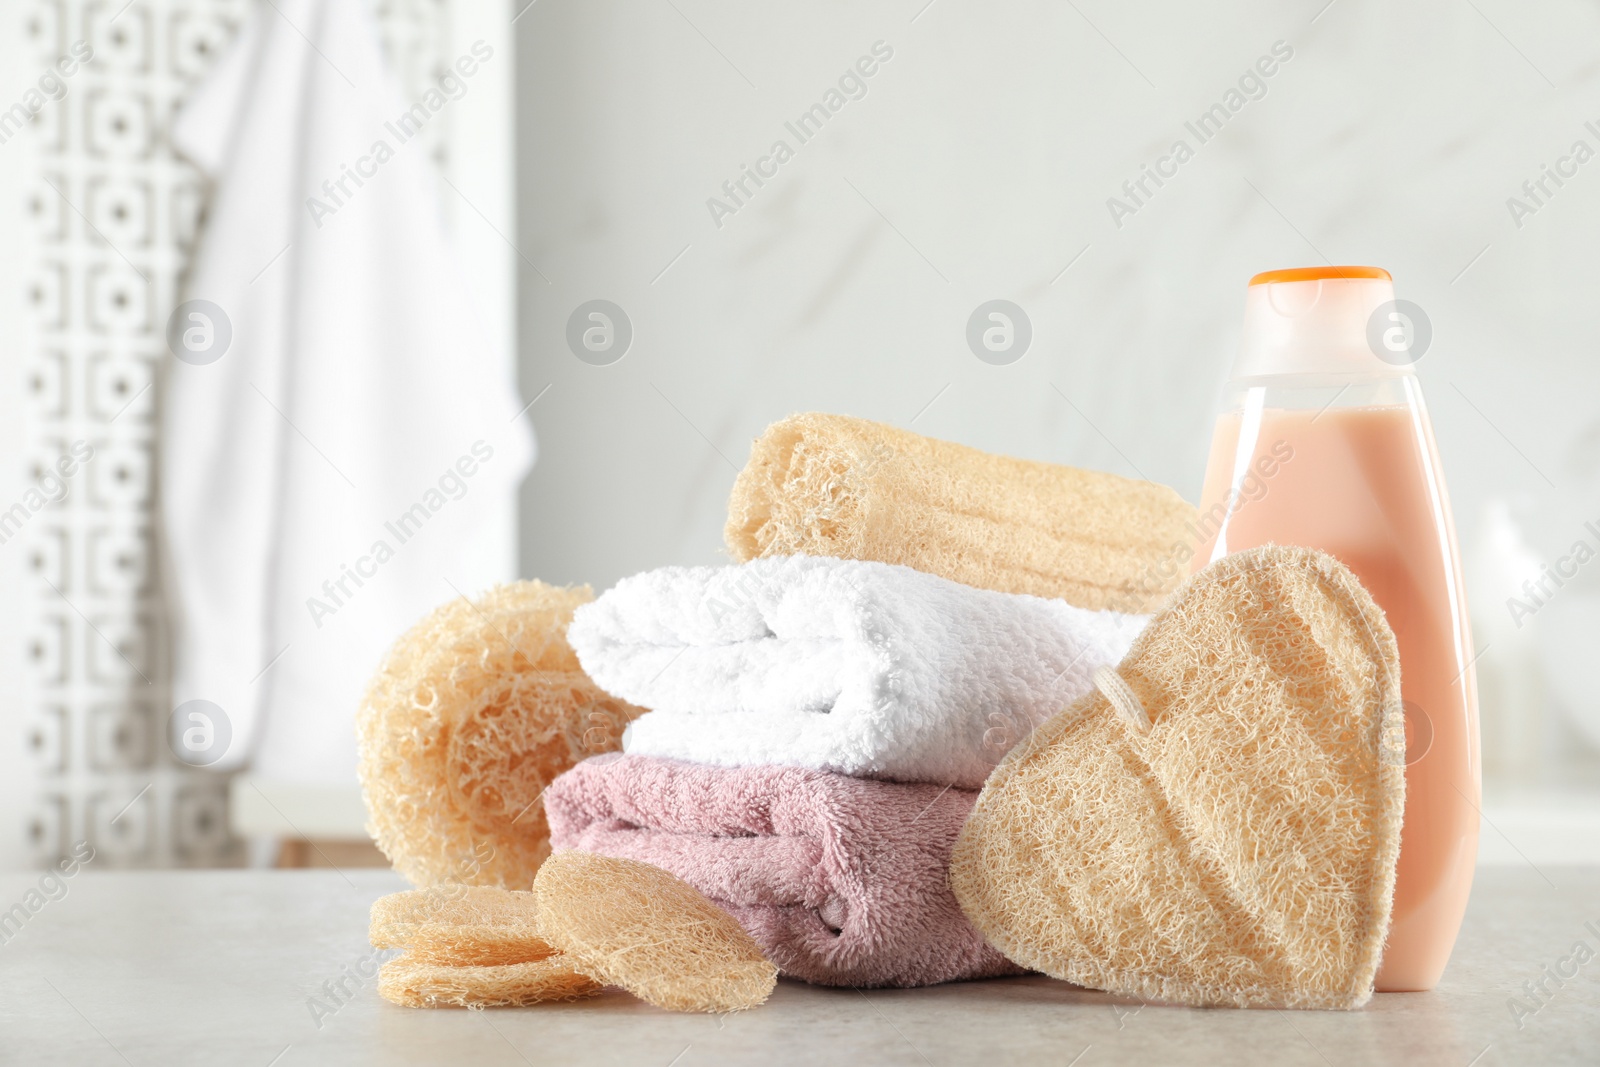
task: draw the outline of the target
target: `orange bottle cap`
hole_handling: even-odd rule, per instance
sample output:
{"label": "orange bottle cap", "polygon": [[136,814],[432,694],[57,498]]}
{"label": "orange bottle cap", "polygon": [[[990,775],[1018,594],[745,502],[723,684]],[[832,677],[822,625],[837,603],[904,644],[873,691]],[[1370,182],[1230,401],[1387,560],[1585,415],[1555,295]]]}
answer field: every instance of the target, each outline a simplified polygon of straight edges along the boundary
{"label": "orange bottle cap", "polygon": [[1249,280],[1249,285],[1333,279],[1369,279],[1393,282],[1390,273],[1383,268],[1368,266],[1328,266],[1324,267],[1307,267],[1273,270],[1256,274]]}

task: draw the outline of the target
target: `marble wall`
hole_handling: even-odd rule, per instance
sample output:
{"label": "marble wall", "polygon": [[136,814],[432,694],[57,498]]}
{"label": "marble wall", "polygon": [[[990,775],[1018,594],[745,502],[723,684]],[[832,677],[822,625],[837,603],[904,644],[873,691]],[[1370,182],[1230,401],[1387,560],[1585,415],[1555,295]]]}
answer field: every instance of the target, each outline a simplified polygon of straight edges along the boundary
{"label": "marble wall", "polygon": [[[801,409],[849,412],[1001,452],[1151,477],[1197,498],[1216,398],[1236,345],[1245,281],[1259,269],[1330,262],[1381,264],[1431,319],[1435,339],[1421,366],[1467,554],[1483,553],[1486,509],[1502,500],[1534,552],[1550,559],[1600,516],[1600,363],[1594,359],[1600,166],[1575,147],[1600,150],[1600,11],[1570,2],[1530,11],[1502,0],[1462,3],[967,3],[950,0],[764,6],[684,0],[531,6],[518,20],[522,377],[542,446],[524,497],[523,571],[550,580],[604,585],[646,566],[719,561],[724,500],[751,438],[772,420]],[[1020,304],[1033,326],[1029,351],[1008,366],[978,360],[965,340],[969,315],[992,298]],[[633,335],[620,360],[577,359],[565,339],[573,312],[596,298],[622,307]],[[1562,590],[1561,635],[1600,637],[1600,565]],[[1143,175],[1182,139],[1192,150],[1158,187]],[[1589,665],[1566,658],[1550,688],[1581,692]],[[1197,134],[1189,127],[1220,103],[1225,115]],[[1592,696],[1568,718],[1600,715]],[[819,102],[828,119],[795,125]]]}

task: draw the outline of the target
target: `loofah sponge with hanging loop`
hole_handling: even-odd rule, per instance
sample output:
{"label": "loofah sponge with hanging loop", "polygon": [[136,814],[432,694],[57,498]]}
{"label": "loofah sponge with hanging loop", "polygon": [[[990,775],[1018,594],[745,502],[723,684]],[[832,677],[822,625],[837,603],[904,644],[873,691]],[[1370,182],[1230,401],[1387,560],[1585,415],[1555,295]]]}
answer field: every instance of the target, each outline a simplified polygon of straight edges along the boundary
{"label": "loofah sponge with hanging loop", "polygon": [[1100,472],[995,455],[882,424],[840,415],[807,413],[774,422],[756,441],[731,493],[724,540],[735,563],[768,556],[804,554],[901,564],[971,586],[1062,599],[1078,607],[1138,613],[1153,610],[1181,580],[1195,545],[1195,509],[1168,487]]}
{"label": "loofah sponge with hanging loop", "polygon": [[777,968],[764,957],[758,945],[732,917],[691,886],[667,871],[639,861],[565,850],[549,857],[535,880],[540,930],[584,973],[606,983],[616,985],[658,1007],[674,1011],[729,1012],[753,1007],[765,1001],[775,987]]}
{"label": "loofah sponge with hanging loop", "polygon": [[461,965],[498,965],[538,961],[557,952],[539,935],[536,916],[536,900],[532,892],[449,884],[424,889],[403,891],[382,897],[372,905],[369,938],[374,948],[403,948],[411,961]]}
{"label": "loofah sponge with hanging loop", "polygon": [[369,687],[357,717],[360,776],[369,814],[368,830],[399,872],[416,884],[464,883],[526,889],[549,851],[548,830],[540,798],[550,780],[585,757],[619,748],[622,729],[643,710],[607,695],[586,677],[564,636],[574,608],[592,598],[588,587],[561,588],[527,580],[497,587],[474,603],[458,597],[436,609],[396,641]]}
{"label": "loofah sponge with hanging loop", "polygon": [[1102,669],[1094,691],[1037,729],[995,769],[957,843],[950,872],[955,895],[971,921],[1012,961],[1077,984],[1145,998],[1201,1005],[1354,1008],[1369,999],[1388,923],[1404,801],[1404,728],[1397,643],[1379,608],[1348,570],[1330,556],[1307,549],[1269,546],[1221,559],[1188,581],[1139,638],[1117,670]]}

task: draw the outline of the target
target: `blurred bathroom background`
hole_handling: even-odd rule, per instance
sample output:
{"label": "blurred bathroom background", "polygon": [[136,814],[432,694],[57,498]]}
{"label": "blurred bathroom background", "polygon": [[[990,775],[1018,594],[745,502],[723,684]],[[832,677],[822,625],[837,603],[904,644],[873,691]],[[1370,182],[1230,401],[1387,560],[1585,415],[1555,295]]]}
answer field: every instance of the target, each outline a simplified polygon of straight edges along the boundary
{"label": "blurred bathroom background", "polygon": [[[1600,10],[1593,5],[1349,0],[1220,4],[926,0],[751,5],[722,0],[367,0],[400,99],[421,100],[480,41],[493,53],[423,131],[445,233],[488,351],[515,372],[539,454],[504,522],[507,573],[599,588],[644,567],[721,561],[725,499],[751,439],[773,420],[802,409],[852,413],[993,451],[1157,480],[1197,500],[1217,398],[1235,349],[1246,281],[1257,270],[1334,262],[1383,265],[1427,318],[1433,341],[1417,367],[1431,407],[1465,558],[1480,682],[1486,793],[1480,858],[1486,863],[1600,862],[1600,538],[1600,255]],[[186,765],[172,754],[172,639],[163,569],[159,466],[168,329],[213,191],[168,136],[173,112],[229,46],[260,0],[14,0],[0,22],[0,512],[21,500],[78,441],[91,443],[94,459],[0,545],[0,869],[42,864],[87,838],[108,866],[371,863],[354,776],[258,767],[246,750],[224,771]],[[1032,336],[1007,360],[981,359],[967,340],[973,311],[993,299],[1018,305]],[[331,699],[313,715],[342,729],[355,707]],[[54,64],[84,42],[93,53],[64,78]],[[1149,176],[1181,138],[1194,152]],[[441,573],[437,601],[459,595]]]}

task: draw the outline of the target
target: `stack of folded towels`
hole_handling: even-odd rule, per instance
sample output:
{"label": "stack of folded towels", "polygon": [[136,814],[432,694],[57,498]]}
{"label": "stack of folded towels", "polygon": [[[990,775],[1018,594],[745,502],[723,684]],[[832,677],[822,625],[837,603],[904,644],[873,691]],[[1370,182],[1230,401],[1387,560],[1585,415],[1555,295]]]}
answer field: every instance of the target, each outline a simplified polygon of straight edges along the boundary
{"label": "stack of folded towels", "polygon": [[758,439],[734,489],[727,535],[737,566],[660,569],[631,577],[575,612],[567,637],[592,681],[619,699],[650,709],[630,725],[622,752],[592,757],[558,778],[544,795],[552,846],[644,860],[678,875],[735,915],[785,975],[830,986],[911,986],[1018,972],[965,918],[946,881],[952,847],[990,769],[1033,728],[1089,690],[1095,669],[1116,663],[1186,567],[1192,509],[1168,488],[1097,473],[997,457],[856,419],[808,414],[779,422]]}

